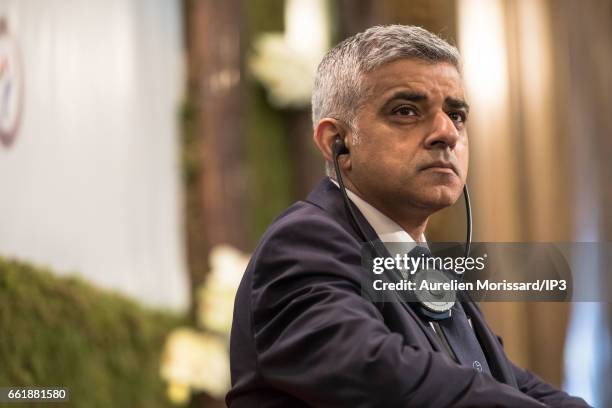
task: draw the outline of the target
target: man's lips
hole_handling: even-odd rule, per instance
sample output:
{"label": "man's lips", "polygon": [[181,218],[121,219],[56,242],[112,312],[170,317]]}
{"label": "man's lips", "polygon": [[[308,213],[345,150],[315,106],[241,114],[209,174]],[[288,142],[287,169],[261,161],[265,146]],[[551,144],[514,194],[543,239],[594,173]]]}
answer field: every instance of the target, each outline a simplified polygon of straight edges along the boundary
{"label": "man's lips", "polygon": [[453,163],[445,161],[436,161],[427,164],[421,167],[420,171],[427,170],[437,170],[443,172],[452,172],[458,176],[458,172],[456,167]]}

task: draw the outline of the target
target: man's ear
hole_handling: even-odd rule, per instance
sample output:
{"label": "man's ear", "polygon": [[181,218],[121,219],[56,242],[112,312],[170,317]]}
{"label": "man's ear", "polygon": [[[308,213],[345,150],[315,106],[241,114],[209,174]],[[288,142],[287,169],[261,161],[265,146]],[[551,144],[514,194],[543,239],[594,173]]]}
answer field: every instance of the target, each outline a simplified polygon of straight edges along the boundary
{"label": "man's ear", "polygon": [[[345,145],[350,149],[348,138],[348,130],[342,122],[336,119],[330,118],[323,118],[314,129],[313,140],[327,162],[333,162],[333,143],[338,138],[344,141]],[[339,159],[342,168],[346,170],[350,169],[350,155],[341,155],[341,160]]]}

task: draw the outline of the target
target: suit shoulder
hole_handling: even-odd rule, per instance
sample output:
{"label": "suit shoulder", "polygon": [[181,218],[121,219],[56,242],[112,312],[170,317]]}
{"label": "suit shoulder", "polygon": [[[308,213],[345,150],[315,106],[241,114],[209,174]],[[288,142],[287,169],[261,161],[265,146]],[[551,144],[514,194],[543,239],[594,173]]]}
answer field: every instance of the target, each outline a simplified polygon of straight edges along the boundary
{"label": "suit shoulder", "polygon": [[361,246],[359,241],[340,223],[331,214],[311,203],[305,202],[298,202],[277,218],[270,226],[260,241],[249,263],[245,275],[249,282],[251,308],[254,312],[254,322],[261,321],[261,313],[290,301],[293,296],[297,296],[318,286],[319,288],[341,287],[346,291],[360,295],[364,277],[361,266]]}
{"label": "suit shoulder", "polygon": [[323,209],[309,202],[298,202],[278,217],[265,232],[251,258],[246,274],[252,276],[254,288],[279,278],[288,278],[295,279],[300,276],[333,276],[354,279],[360,273],[361,259],[361,243],[334,216]]}

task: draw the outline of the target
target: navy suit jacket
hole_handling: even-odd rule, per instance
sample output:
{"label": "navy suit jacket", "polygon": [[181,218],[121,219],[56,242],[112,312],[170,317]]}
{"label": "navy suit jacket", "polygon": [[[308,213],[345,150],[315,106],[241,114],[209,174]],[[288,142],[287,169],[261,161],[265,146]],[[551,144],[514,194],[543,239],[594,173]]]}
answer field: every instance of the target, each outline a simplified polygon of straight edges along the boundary
{"label": "navy suit jacket", "polygon": [[[464,302],[463,307],[471,319],[493,375],[478,372],[474,368],[457,364],[444,350],[435,335],[406,303],[373,303],[360,294],[364,271],[361,267],[361,241],[350,221],[339,189],[326,177],[305,200],[296,203],[276,219],[263,236],[245,272],[236,297],[230,347],[232,387],[226,398],[229,407],[272,407],[497,407],[588,406],[583,401],[554,388],[534,375],[513,365],[506,356],[499,340],[489,329],[480,311],[474,303]],[[376,239],[376,233],[357,210],[368,239]]]}

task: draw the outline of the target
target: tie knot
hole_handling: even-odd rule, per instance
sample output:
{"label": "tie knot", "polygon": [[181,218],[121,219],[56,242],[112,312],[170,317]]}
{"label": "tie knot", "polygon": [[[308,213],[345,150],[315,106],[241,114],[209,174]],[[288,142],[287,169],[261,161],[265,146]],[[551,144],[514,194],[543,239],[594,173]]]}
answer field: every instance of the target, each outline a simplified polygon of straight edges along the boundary
{"label": "tie knot", "polygon": [[432,253],[431,252],[427,247],[419,245],[416,245],[408,254],[409,257],[423,257],[427,258],[432,257]]}

